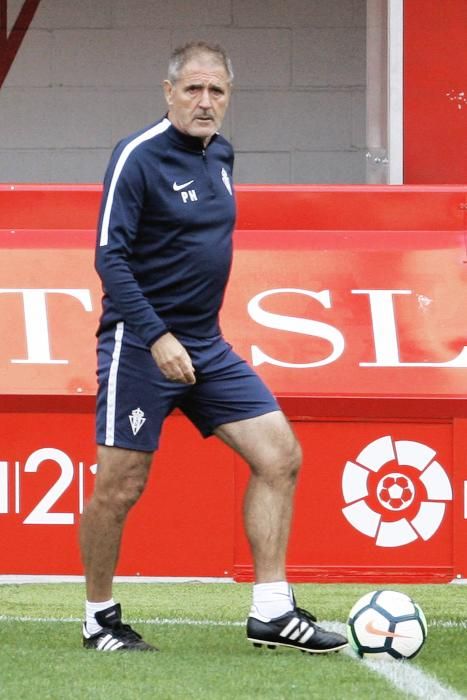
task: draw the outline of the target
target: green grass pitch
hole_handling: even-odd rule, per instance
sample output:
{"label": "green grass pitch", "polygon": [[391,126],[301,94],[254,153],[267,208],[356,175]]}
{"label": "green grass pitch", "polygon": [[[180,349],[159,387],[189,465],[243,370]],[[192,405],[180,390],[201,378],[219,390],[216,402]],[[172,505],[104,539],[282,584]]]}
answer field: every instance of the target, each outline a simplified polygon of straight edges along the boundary
{"label": "green grass pitch", "polygon": [[[370,667],[382,664],[387,667],[388,662],[361,662],[349,652],[318,656],[309,656],[290,649],[256,649],[246,640],[243,622],[250,606],[251,586],[247,584],[163,583],[116,584],[114,597],[122,603],[125,621],[132,622],[137,631],[162,650],[159,654],[98,653],[81,648],[81,621],[83,610],[84,586],[77,583],[0,585],[0,699],[62,700],[66,698],[101,700],[113,698],[172,700],[204,699],[209,700],[296,700],[318,698],[389,700],[408,697],[455,698],[467,697],[466,649],[467,645],[467,588],[460,585],[333,585],[301,584],[294,587],[299,606],[312,610],[322,620],[344,623],[351,606],[364,593],[375,588],[391,588],[409,593],[422,607],[428,620],[429,630],[426,645],[416,659],[402,664],[390,662],[391,670],[385,676]],[[410,671],[408,678],[403,677],[406,669]]]}

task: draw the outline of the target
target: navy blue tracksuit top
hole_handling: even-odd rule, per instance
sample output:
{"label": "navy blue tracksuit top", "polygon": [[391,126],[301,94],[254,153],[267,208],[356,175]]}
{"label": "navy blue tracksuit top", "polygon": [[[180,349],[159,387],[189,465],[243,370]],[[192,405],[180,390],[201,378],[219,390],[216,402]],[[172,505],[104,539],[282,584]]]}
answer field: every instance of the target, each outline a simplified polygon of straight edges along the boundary
{"label": "navy blue tracksuit top", "polygon": [[155,124],[121,141],[114,150],[105,176],[96,249],[96,269],[103,283],[103,309],[99,325],[98,334],[122,320],[148,347],[166,332],[200,338],[212,337],[220,333],[219,314],[230,270],[232,257],[232,233],[235,221],[235,203],[232,184],[233,152],[231,145],[221,135],[215,135],[205,150],[200,139],[180,132],[165,118]]}

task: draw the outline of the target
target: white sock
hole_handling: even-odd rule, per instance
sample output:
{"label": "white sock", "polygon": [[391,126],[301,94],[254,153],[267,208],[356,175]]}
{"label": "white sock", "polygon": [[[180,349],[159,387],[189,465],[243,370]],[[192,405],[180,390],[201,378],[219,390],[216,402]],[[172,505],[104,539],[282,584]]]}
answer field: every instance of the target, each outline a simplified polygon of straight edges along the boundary
{"label": "white sock", "polygon": [[253,604],[252,608],[263,617],[270,619],[278,617],[292,610],[294,606],[292,598],[292,591],[287,581],[256,584],[253,587]]}
{"label": "white sock", "polygon": [[112,597],[110,600],[101,602],[94,602],[86,601],[86,628],[89,634],[95,634],[101,630],[102,626],[98,624],[95,618],[95,613],[106,609],[115,605],[114,599]]}

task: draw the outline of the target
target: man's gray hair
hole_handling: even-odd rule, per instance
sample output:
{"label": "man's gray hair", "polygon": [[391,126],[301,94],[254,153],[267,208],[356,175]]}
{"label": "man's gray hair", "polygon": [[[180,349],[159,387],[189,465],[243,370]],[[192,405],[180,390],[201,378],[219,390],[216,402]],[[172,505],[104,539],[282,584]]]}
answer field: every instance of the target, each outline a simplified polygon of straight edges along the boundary
{"label": "man's gray hair", "polygon": [[187,62],[201,54],[209,53],[216,57],[219,62],[224,66],[228,76],[229,82],[233,82],[234,76],[231,60],[222,46],[216,44],[212,44],[202,41],[197,41],[188,43],[175,49],[171,55],[169,60],[168,71],[168,78],[170,82],[174,83],[178,80],[181,71]]}

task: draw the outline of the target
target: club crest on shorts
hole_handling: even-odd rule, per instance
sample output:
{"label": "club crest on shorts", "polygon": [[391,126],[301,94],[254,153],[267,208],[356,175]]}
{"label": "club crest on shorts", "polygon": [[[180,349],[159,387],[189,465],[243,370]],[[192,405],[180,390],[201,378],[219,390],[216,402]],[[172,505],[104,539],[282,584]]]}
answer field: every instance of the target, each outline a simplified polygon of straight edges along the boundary
{"label": "club crest on shorts", "polygon": [[135,437],[139,431],[142,427],[146,420],[145,416],[143,411],[138,407],[137,409],[133,410],[131,415],[129,415],[129,419],[132,431]]}

